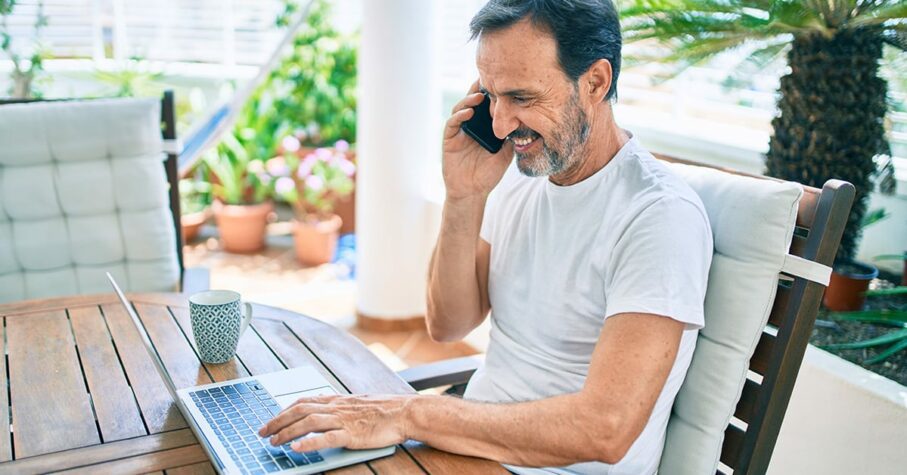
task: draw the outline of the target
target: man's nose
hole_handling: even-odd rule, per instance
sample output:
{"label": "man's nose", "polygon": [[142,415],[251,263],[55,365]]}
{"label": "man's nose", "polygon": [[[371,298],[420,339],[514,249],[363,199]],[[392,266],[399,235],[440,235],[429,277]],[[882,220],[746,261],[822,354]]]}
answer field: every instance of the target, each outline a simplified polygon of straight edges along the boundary
{"label": "man's nose", "polygon": [[491,116],[492,114],[492,128],[497,138],[504,139],[518,127],[518,121],[510,109],[502,101],[498,100],[492,102]]}

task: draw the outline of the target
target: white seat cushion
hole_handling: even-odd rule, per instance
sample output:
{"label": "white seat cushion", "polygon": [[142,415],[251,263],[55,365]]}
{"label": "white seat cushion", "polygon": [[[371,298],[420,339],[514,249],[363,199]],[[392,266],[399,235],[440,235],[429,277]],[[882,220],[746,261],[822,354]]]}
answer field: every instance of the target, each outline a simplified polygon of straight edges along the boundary
{"label": "white seat cushion", "polygon": [[676,399],[669,422],[664,450],[659,471],[663,474],[698,474],[715,473],[726,428],[732,416],[746,379],[749,361],[768,319],[776,293],[779,275],[792,239],[802,187],[795,183],[772,181],[734,175],[705,167],[671,164],[672,168],[689,183],[702,199],[711,223],[715,248],[705,300],[705,327],[701,330],[691,365]]}
{"label": "white seat cushion", "polygon": [[153,99],[113,99],[103,100],[30,103],[0,106],[0,302],[71,294],[110,292],[104,273],[110,270],[125,289],[132,291],[165,291],[177,289],[179,276],[175,231],[169,205],[160,127],[160,101]]}

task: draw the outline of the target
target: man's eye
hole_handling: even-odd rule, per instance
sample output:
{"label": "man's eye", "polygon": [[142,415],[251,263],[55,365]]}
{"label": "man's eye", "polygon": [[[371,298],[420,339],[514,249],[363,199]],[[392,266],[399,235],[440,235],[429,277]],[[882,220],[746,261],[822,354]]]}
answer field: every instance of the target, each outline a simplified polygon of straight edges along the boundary
{"label": "man's eye", "polygon": [[529,99],[521,96],[513,96],[512,99],[514,103],[520,105],[525,104],[529,102]]}

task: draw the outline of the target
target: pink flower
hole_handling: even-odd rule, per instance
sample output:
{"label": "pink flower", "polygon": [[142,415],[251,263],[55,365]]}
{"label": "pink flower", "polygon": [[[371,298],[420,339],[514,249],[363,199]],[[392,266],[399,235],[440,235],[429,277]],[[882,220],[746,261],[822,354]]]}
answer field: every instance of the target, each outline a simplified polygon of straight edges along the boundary
{"label": "pink flower", "polygon": [[297,177],[300,179],[304,179],[310,175],[314,166],[318,162],[317,157],[313,154],[308,154],[303,160],[300,164],[297,171]]}
{"label": "pink flower", "polygon": [[275,191],[279,194],[283,195],[292,192],[295,188],[295,183],[292,178],[286,177],[280,177],[275,184]]}
{"label": "pink flower", "polygon": [[312,175],[305,178],[305,186],[313,191],[318,191],[322,190],[324,186],[324,182],[322,178],[318,176]]}
{"label": "pink flower", "polygon": [[281,144],[284,151],[288,152],[293,153],[299,150],[300,146],[300,140],[295,137],[291,135],[282,139]]}
{"label": "pink flower", "polygon": [[339,140],[335,143],[334,148],[339,152],[344,153],[348,151],[349,149],[349,143],[342,139],[340,140]]}
{"label": "pink flower", "polygon": [[283,157],[275,157],[267,161],[266,166],[268,173],[274,176],[281,177],[289,176],[290,172],[289,168],[285,161]]}
{"label": "pink flower", "polygon": [[333,155],[330,149],[324,148],[320,148],[316,149],[315,153],[318,159],[322,161],[326,161],[330,160]]}
{"label": "pink flower", "polygon": [[349,160],[345,158],[341,158],[337,164],[339,168],[346,176],[351,177],[353,176],[356,170],[356,166]]}

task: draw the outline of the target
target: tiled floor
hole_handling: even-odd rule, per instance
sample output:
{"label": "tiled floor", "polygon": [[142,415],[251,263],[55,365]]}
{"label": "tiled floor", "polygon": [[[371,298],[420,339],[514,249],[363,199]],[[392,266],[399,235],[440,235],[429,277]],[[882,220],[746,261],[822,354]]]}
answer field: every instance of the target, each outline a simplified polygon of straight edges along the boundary
{"label": "tiled floor", "polygon": [[363,330],[355,326],[356,282],[347,278],[348,270],[341,265],[329,264],[317,267],[305,267],[296,261],[287,224],[280,222],[269,225],[268,246],[258,254],[250,255],[231,254],[221,250],[214,227],[204,226],[200,237],[184,247],[186,267],[205,267],[211,271],[211,289],[223,288],[240,292],[245,300],[279,307],[305,314],[345,329],[365,343],[371,351],[394,370],[438,360],[475,354],[475,350],[466,343],[438,343],[431,340],[425,331],[377,333]]}

